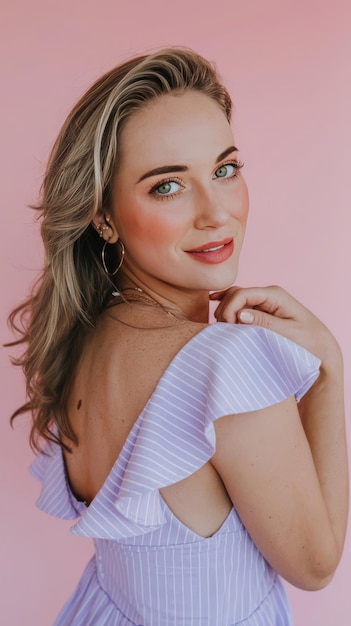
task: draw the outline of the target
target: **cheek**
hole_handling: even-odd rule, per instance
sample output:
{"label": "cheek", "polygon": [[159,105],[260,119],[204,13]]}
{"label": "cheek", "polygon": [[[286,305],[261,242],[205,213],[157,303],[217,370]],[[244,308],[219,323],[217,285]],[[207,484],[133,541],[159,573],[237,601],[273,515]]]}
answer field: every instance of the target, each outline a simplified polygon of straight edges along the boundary
{"label": "cheek", "polygon": [[175,243],[181,235],[181,229],[174,220],[167,216],[166,210],[161,212],[157,210],[149,211],[142,206],[135,204],[129,206],[128,210],[121,217],[121,222],[120,235],[127,248],[133,250],[141,245],[146,246],[151,245],[159,248],[171,242]]}
{"label": "cheek", "polygon": [[241,197],[239,206],[240,206],[238,213],[238,217],[245,225],[246,223],[249,211],[249,198],[248,189],[245,181],[242,179]]}
{"label": "cheek", "polygon": [[249,197],[247,187],[245,181],[242,181],[243,183],[240,189],[240,192],[237,196],[236,200],[233,204],[231,214],[234,219],[240,224],[240,229],[243,238],[246,230],[247,221],[249,212]]}
{"label": "cheek", "polygon": [[245,230],[245,228],[249,210],[249,199],[247,186],[245,181],[240,174],[240,177],[235,181],[231,181],[222,184],[222,188],[220,189],[221,195],[220,201],[223,203],[223,206],[227,212],[228,216],[235,219],[236,221],[240,223],[241,227]]}

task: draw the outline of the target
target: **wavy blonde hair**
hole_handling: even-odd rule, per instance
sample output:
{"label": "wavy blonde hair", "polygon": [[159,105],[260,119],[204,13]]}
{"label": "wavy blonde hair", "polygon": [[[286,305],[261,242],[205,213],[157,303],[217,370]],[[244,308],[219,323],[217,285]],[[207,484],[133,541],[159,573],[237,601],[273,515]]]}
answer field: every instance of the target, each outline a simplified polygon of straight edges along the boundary
{"label": "wavy blonde hair", "polygon": [[112,179],[118,165],[118,147],[120,135],[127,120],[146,103],[165,94],[195,89],[216,100],[230,122],[232,102],[228,93],[221,83],[213,65],[191,50],[179,48],[170,48],[134,58],[106,73],[83,95],[66,120],[51,152],[41,191],[40,203],[35,208],[40,212],[42,237],[45,250],[44,268],[27,301],[16,308],[9,316],[10,326],[20,334],[20,338],[9,345],[26,344],[26,351],[14,363],[22,367],[26,378],[27,402],[14,413],[11,419],[29,410],[33,417],[30,439],[31,447],[39,451],[41,438],[59,443],[53,424],[69,440],[77,442],[67,414],[67,401],[73,376],[87,331],[95,325],[98,317],[107,305],[113,283],[100,264],[101,241],[91,224],[96,213],[109,205]]}

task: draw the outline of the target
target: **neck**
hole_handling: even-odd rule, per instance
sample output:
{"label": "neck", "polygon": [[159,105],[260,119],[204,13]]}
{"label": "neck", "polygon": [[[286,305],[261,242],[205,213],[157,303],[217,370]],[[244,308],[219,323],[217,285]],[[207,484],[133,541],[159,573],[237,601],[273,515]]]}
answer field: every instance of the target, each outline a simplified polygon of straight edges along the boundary
{"label": "neck", "polygon": [[120,292],[128,299],[128,293],[140,294],[140,301],[143,295],[151,301],[163,308],[166,312],[173,313],[175,316],[188,319],[190,321],[201,323],[208,323],[209,315],[209,293],[206,291],[194,291],[178,289],[167,285],[153,285],[151,281],[143,281],[128,272],[124,271],[119,277]]}

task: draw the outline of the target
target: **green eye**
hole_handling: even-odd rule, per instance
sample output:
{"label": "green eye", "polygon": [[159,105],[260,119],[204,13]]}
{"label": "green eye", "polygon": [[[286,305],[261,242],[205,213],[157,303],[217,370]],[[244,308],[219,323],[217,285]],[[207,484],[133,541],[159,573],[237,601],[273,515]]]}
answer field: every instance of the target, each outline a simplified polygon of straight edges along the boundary
{"label": "green eye", "polygon": [[174,195],[181,189],[182,185],[175,180],[166,180],[160,184],[155,185],[150,191],[149,194],[161,198],[170,198]]}
{"label": "green eye", "polygon": [[227,178],[233,176],[234,173],[235,175],[235,169],[236,169],[233,164],[225,164],[227,165],[223,165],[216,170],[215,175],[218,178]]}
{"label": "green eye", "polygon": [[162,184],[157,188],[157,192],[162,195],[166,195],[170,193],[172,188],[170,182],[167,182]]}

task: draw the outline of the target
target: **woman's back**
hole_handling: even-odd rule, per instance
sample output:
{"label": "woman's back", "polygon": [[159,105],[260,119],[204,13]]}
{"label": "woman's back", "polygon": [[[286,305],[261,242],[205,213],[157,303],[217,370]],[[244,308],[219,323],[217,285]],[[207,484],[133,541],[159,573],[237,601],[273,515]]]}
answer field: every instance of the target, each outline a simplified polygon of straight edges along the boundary
{"label": "woman's back", "polygon": [[[68,413],[71,425],[78,436],[79,446],[67,442],[73,453],[65,453],[65,463],[71,487],[78,498],[88,503],[92,501],[102,486],[124,445],[130,431],[167,367],[177,353],[191,338],[202,330],[206,325],[177,319],[162,310],[141,303],[136,308],[129,304],[121,304],[109,309],[102,317],[97,327],[86,341],[73,383],[68,405]],[[186,525],[203,537],[207,537],[213,534],[221,525],[231,509],[232,504],[220,478],[209,461],[194,474],[176,484],[162,490],[162,496],[176,516]]]}

